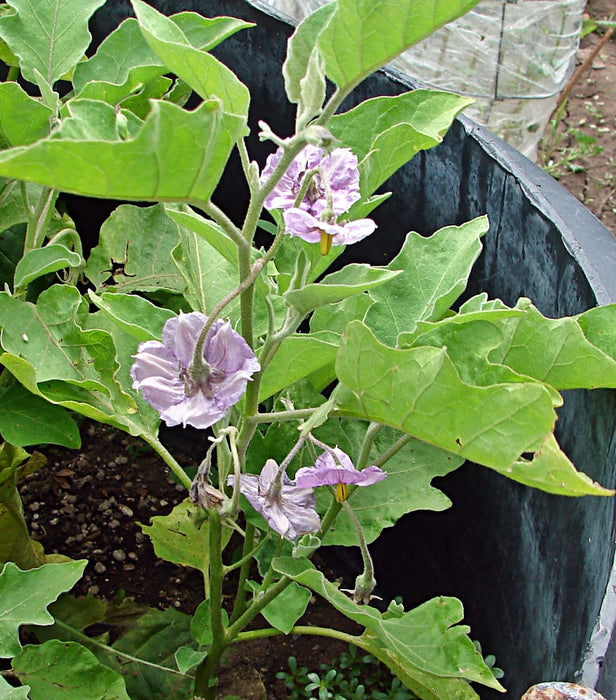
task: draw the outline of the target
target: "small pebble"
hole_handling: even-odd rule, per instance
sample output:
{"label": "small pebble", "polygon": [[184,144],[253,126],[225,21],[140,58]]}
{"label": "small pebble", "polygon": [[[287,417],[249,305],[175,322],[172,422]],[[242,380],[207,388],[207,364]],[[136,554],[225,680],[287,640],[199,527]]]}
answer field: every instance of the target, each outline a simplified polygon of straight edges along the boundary
{"label": "small pebble", "polygon": [[106,566],[101,562],[96,562],[95,566],[94,564],[94,569],[97,574],[101,574],[105,572],[106,570]]}
{"label": "small pebble", "polygon": [[117,549],[112,552],[112,556],[116,561],[121,562],[125,561],[126,557],[126,554],[124,550]]}

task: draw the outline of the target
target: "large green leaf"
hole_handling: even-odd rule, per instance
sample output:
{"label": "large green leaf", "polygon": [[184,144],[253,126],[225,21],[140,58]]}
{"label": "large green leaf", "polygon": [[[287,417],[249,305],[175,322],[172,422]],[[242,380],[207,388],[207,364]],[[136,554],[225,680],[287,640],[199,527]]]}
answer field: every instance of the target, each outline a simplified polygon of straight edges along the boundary
{"label": "large green leaf", "polygon": [[26,390],[21,384],[16,382],[1,396],[0,409],[0,433],[5,440],[13,445],[22,446],[37,445],[49,443],[77,449],[80,445],[80,437],[78,428],[74,420],[68,412],[60,407],[52,404]]}
{"label": "large green leaf", "polygon": [[436,231],[431,237],[423,237],[416,233],[409,233],[401,251],[389,265],[389,269],[403,271],[397,277],[381,287],[371,291],[371,296],[376,302],[366,314],[366,323],[384,343],[395,344],[399,333],[413,330],[417,322],[423,320],[438,320],[443,317],[453,303],[465,288],[471,269],[481,250],[480,238],[488,229],[487,217],[479,217],[460,226],[449,226]]}
{"label": "large green leaf", "polygon": [[[490,361],[506,365],[518,372],[529,375],[560,390],[576,388],[616,387],[616,354],[608,342],[604,349],[595,345],[584,333],[584,315],[557,319],[547,319],[526,299],[521,299],[515,308],[525,310],[524,314],[503,322],[504,342],[490,354]],[[616,323],[616,304],[603,307],[601,323],[609,334]],[[601,335],[590,335],[601,344]]]}
{"label": "large green leaf", "polygon": [[39,101],[31,97],[21,88],[17,82],[0,83],[0,147],[5,148],[11,146],[20,146],[29,144],[48,135],[50,128],[50,120],[52,113],[50,109]]}
{"label": "large green leaf", "polygon": [[149,340],[160,340],[164,323],[176,314],[172,311],[155,305],[146,299],[136,295],[111,292],[104,293],[100,296],[90,291],[89,297],[95,305],[119,327],[128,334],[141,342]]}
{"label": "large green leaf", "polygon": [[264,372],[259,394],[259,400],[262,401],[276,393],[283,390],[296,381],[305,377],[327,365],[333,365],[337,351],[337,345],[333,343],[327,338],[322,338],[314,335],[298,334],[287,338],[282,342],[273,362],[269,364]]}
{"label": "large green leaf", "polygon": [[35,0],[7,0],[7,4],[16,10],[16,14],[0,17],[0,36],[7,44],[13,53],[19,57],[22,74],[31,83],[38,84],[37,71],[50,86],[72,69],[82,57],[90,42],[91,36],[88,30],[88,21],[95,10],[103,4],[105,0]]}
{"label": "large green leaf", "polygon": [[124,675],[129,696],[133,700],[168,700],[172,698],[187,698],[192,696],[194,678],[179,672],[176,667],[175,654],[178,647],[194,645],[190,631],[191,617],[172,608],[163,611],[152,609],[138,619],[136,628],[130,630],[113,643],[113,649],[128,655],[133,661],[125,657],[118,657],[112,651],[96,650],[96,655],[102,662]]}
{"label": "large green leaf", "polygon": [[[173,252],[173,259],[186,284],[184,295],[193,309],[207,314],[223,298],[238,285],[238,276],[236,266],[229,262],[205,240],[182,226],[179,231],[180,244]],[[225,315],[237,318],[239,311],[239,297],[224,310]]]}
{"label": "large green leaf", "polygon": [[247,118],[250,97],[248,89],[239,80],[232,71],[210,54],[193,46],[178,25],[164,15],[140,0],[130,0],[141,30],[147,42],[165,66],[188,84],[204,99],[216,97],[222,101],[225,112]]}
{"label": "large green leaf", "polygon": [[396,269],[381,268],[363,264],[349,264],[339,271],[326,276],[318,283],[306,285],[299,289],[287,291],[284,296],[286,303],[294,307],[303,316],[318,307],[335,303],[353,295],[374,289],[400,275],[400,271]]}
{"label": "large green leaf", "polygon": [[[186,499],[175,507],[169,515],[163,516],[156,516],[151,519],[152,525],[140,525],[143,532],[149,536],[152,541],[157,556],[173,563],[184,566],[189,566],[207,574],[209,562],[209,545],[208,534],[209,528],[207,522],[199,522],[197,518],[198,509],[190,500]],[[226,527],[224,534],[227,542],[230,535],[230,530]]]}
{"label": "large green leaf", "polygon": [[[393,526],[404,514],[419,510],[441,511],[450,507],[451,502],[445,494],[431,485],[431,480],[435,477],[445,476],[459,467],[465,460],[450,453],[417,440],[412,440],[383,465],[388,477],[378,483],[354,490],[349,502],[361,524],[367,543],[376,540],[384,528]],[[343,509],[324,539],[324,544],[348,546],[356,544],[357,537],[355,527]],[[387,429],[380,433],[375,442],[375,456],[386,451],[401,434]],[[322,488],[317,494],[319,511],[327,506],[332,496]]]}
{"label": "large green leaf", "polygon": [[330,123],[331,132],[345,145],[351,148],[360,161],[360,182],[362,197],[370,195],[391,175],[420,151],[429,149],[439,144],[455,117],[466,107],[474,101],[451,93],[432,90],[416,90],[393,97],[378,97],[365,101],[350,111],[334,116]]}
{"label": "large green leaf", "polygon": [[133,18],[128,18],[106,37],[92,57],[79,63],[74,69],[73,82],[77,94],[81,93],[88,84],[102,82],[118,86],[123,85],[129,90],[134,90],[138,84],[148,82],[164,73],[164,68],[141,34],[137,21]]}
{"label": "large green leaf", "polygon": [[81,560],[62,563],[46,564],[39,568],[23,571],[11,562],[6,563],[0,574],[0,658],[14,657],[21,649],[18,632],[20,626],[25,624],[48,625],[53,624],[53,618],[47,610],[47,606],[55,600],[63,592],[69,591],[81,577],[87,561]]}
{"label": "large green leaf", "polygon": [[78,698],[85,700],[130,700],[126,690],[125,681],[121,674],[100,663],[91,651],[76,642],[55,640],[49,640],[38,646],[28,645],[22,651],[12,662],[13,670],[22,683],[27,683],[31,686],[30,696],[31,700],[71,700]]}
{"label": "large green leaf", "polygon": [[614,496],[614,490],[608,489],[593,481],[585,474],[578,471],[561,449],[553,435],[549,435],[531,459],[520,458],[507,468],[496,468],[500,473],[517,482],[558,495],[575,496],[593,495],[598,496]]}
{"label": "large green leaf", "polygon": [[550,392],[539,383],[507,383],[484,387],[473,386],[463,382],[444,348],[421,347],[404,350],[393,349],[381,344],[366,326],[356,320],[347,326],[336,362],[336,372],[341,384],[336,397],[339,409],[349,415],[390,425],[429,443],[487,466],[508,467],[524,452],[535,451],[552,431],[556,417]]}
{"label": "large green leaf", "polygon": [[205,101],[191,112],[167,102],[153,101],[149,115],[136,135],[128,139],[84,141],[56,138],[45,139],[29,146],[10,149],[0,153],[0,175],[17,179],[30,180],[64,191],[96,197],[143,201],[207,201],[218,182],[234,144],[245,131],[244,119],[224,112],[220,100],[214,98]]}
{"label": "large green leaf", "polygon": [[475,6],[479,0],[338,0],[338,6],[332,18],[319,35],[318,45],[325,62],[327,76],[341,89],[349,90],[365,77],[394,58],[406,49],[420,41],[441,26],[455,19]]}
{"label": "large green leaf", "polygon": [[[273,565],[276,571],[313,590],[333,605],[338,611],[367,629],[358,642],[362,648],[370,650],[395,673],[404,672],[403,680],[413,690],[421,690],[427,674],[436,678],[464,679],[477,682],[498,690],[503,688],[494,677],[468,636],[469,627],[457,624],[463,619],[462,603],[454,598],[435,598],[412,610],[381,613],[373,607],[357,605],[329,581],[306,560],[294,558],[278,558]],[[447,700],[458,695],[445,696],[440,694],[426,695],[420,697],[435,697]]]}
{"label": "large green leaf", "polygon": [[179,240],[177,225],[167,217],[164,207],[159,204],[149,207],[140,207],[133,205],[121,205],[110,215],[101,228],[98,246],[92,249],[86,268],[86,274],[98,290],[111,286],[119,292],[167,290],[171,292],[180,293],[185,289],[185,283],[173,262],[171,255]]}
{"label": "large green leaf", "polygon": [[[311,597],[311,594],[309,590],[293,582],[261,610],[261,614],[271,626],[284,634],[290,634],[293,627],[305,612]],[[256,597],[260,590],[260,585],[253,581],[248,581],[248,585]]]}

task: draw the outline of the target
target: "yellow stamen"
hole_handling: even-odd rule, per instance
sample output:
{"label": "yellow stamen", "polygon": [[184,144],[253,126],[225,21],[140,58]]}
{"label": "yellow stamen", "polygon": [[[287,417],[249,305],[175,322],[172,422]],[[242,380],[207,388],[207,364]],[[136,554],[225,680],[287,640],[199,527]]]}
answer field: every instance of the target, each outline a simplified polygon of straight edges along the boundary
{"label": "yellow stamen", "polygon": [[347,500],[348,496],[348,487],[346,483],[337,483],[335,490],[335,500],[339,503],[343,502],[343,501]]}
{"label": "yellow stamen", "polygon": [[333,236],[329,234],[322,230],[320,232],[320,249],[321,255],[326,255],[330,252],[332,245]]}

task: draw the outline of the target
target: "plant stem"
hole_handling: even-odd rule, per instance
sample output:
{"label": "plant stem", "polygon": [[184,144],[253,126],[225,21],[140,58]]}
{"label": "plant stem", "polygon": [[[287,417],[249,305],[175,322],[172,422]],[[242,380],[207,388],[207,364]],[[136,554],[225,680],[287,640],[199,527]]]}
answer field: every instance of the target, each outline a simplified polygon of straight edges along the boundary
{"label": "plant stem", "polygon": [[252,553],[254,550],[254,537],[255,529],[252,524],[247,523],[244,542],[242,562],[239,575],[236,597],[232,613],[230,619],[231,623],[235,622],[246,610],[246,583],[248,578],[252,557]]}
{"label": "plant stem", "polygon": [[[95,639],[90,637],[68,624],[55,618],[54,624],[70,632],[70,634],[83,642],[85,646],[93,646],[101,649],[113,656],[125,659],[126,661],[135,663],[175,675],[184,677],[185,675],[174,669],[150,662],[120,651]],[[189,674],[185,674],[191,677]]]}
{"label": "plant stem", "polygon": [[180,465],[163,445],[157,437],[147,434],[141,435],[142,439],[154,449],[162,458],[185,488],[190,489],[192,484],[191,480]]}
{"label": "plant stem", "polygon": [[44,188],[34,209],[28,220],[24,245],[24,254],[41,246],[43,242],[47,230],[47,226],[52,214],[54,205],[57,195],[57,191],[51,188]]}
{"label": "plant stem", "polygon": [[215,700],[216,692],[217,673],[222,654],[227,645],[227,634],[222,621],[222,586],[224,571],[222,559],[222,530],[220,516],[216,508],[208,508],[209,534],[210,580],[210,627],[213,639],[205,659],[198,665],[195,678],[194,695],[207,700]]}
{"label": "plant stem", "polygon": [[[337,639],[361,647],[361,643],[357,643],[361,638],[335,629],[323,627],[302,625],[297,625],[291,629],[290,634],[313,635]],[[280,635],[284,634],[275,628],[267,628],[266,629],[252,630],[238,633],[234,642],[240,642]]]}

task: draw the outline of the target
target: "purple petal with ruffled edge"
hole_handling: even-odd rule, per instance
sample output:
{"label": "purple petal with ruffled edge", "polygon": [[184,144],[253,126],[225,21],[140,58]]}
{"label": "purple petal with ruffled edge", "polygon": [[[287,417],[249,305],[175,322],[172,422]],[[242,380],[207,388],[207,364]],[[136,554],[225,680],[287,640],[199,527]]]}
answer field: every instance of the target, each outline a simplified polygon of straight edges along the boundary
{"label": "purple petal with ruffled edge", "polygon": [[[297,207],[318,218],[328,205],[326,181],[329,185],[331,196],[331,205],[336,216],[347,212],[354,203],[360,199],[358,160],[349,148],[337,148],[327,155],[320,148],[309,144],[297,155],[265,201],[265,208],[286,210],[296,206],[295,202],[307,172],[317,167],[321,168],[321,173],[314,175],[309,188]],[[280,161],[284,152],[281,147],[268,157],[259,182],[263,185],[269,178]]]}
{"label": "purple petal with ruffled edge", "polygon": [[325,485],[350,484],[358,486],[367,486],[378,482],[385,478],[387,474],[377,466],[370,466],[361,471],[356,469],[348,455],[338,448],[334,448],[329,452],[325,452],[318,457],[315,466],[303,467],[298,470],[295,477],[297,486],[305,488],[314,488]]}
{"label": "purple petal with ruffled edge", "polygon": [[223,372],[225,376],[210,387],[209,396],[200,389],[187,396],[183,374],[190,365],[197,340],[207,320],[207,316],[196,311],[171,318],[165,323],[162,334],[162,342],[148,341],[140,344],[130,371],[133,389],[141,391],[146,401],[156,409],[167,425],[191,425],[197,428],[209,427],[224,417],[230,407],[240,399],[251,376],[261,368],[255,355],[242,337],[234,331],[228,322],[217,320],[210,331],[204,349],[204,358],[210,367]]}
{"label": "purple petal with ruffled edge", "polygon": [[[255,510],[265,518],[269,527],[283,537],[293,541],[303,534],[319,531],[320,527],[320,519],[315,509],[315,497],[311,488],[300,488],[289,479],[285,472],[281,476],[281,483],[275,484],[280,466],[270,458],[265,464],[259,476],[248,474],[240,475],[240,490]],[[227,484],[232,485],[235,477],[229,476]]]}
{"label": "purple petal with ruffled edge", "polygon": [[298,208],[289,208],[283,214],[285,225],[285,230],[287,234],[301,238],[310,243],[319,243],[322,232],[332,235],[332,245],[345,245],[355,243],[365,238],[373,233],[377,227],[375,222],[370,219],[360,219],[345,223],[328,223],[320,220],[309,213]]}

